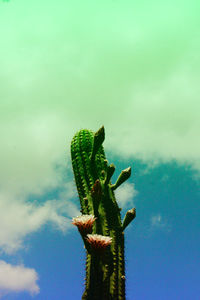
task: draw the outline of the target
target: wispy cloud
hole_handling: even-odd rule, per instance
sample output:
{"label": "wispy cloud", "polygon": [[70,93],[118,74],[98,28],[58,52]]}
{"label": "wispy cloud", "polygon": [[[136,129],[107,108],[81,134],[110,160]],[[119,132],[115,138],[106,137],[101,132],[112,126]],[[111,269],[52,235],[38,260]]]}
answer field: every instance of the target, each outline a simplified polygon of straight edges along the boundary
{"label": "wispy cloud", "polygon": [[34,269],[27,268],[22,265],[13,265],[9,264],[4,261],[0,260],[0,297],[1,297],[7,294],[15,292],[20,292],[25,291],[33,295],[37,294],[40,290],[38,284],[37,285],[38,275]]}
{"label": "wispy cloud", "polygon": [[161,214],[155,214],[157,215],[153,215],[150,220],[150,225],[149,230],[151,233],[156,231],[159,230],[163,230],[169,232],[171,229],[170,223],[169,225],[166,219],[161,216]]}
{"label": "wispy cloud", "polygon": [[161,221],[162,218],[160,214],[156,215],[155,215],[151,217],[151,225],[154,227],[159,227],[163,226],[163,223]]}
{"label": "wispy cloud", "polygon": [[128,183],[124,183],[124,184],[117,188],[115,192],[116,199],[119,205],[119,207],[123,208],[127,208],[129,205],[132,209],[132,207],[134,204],[134,199],[138,192],[135,188],[134,184],[132,183],[133,184]]}

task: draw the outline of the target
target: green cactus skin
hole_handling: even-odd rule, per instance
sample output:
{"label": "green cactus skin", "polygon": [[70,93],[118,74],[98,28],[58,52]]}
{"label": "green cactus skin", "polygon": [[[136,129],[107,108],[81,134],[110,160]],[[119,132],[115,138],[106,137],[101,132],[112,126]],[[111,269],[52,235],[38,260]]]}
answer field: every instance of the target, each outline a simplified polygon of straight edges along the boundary
{"label": "green cactus skin", "polygon": [[71,151],[72,165],[76,184],[80,200],[81,210],[81,214],[93,214],[96,218],[94,225],[93,223],[92,233],[112,237],[112,243],[102,254],[98,253],[91,249],[87,241],[86,236],[82,236],[86,250],[86,271],[85,290],[81,300],[125,300],[125,275],[124,252],[124,230],[129,223],[135,218],[135,209],[129,210],[126,215],[123,222],[121,222],[120,209],[115,199],[114,190],[130,177],[131,173],[131,168],[122,171],[115,184],[111,185],[111,178],[115,170],[114,164],[108,165],[102,144],[105,137],[104,128],[103,126],[95,133],[90,130],[83,129],[76,133],[71,142]]}

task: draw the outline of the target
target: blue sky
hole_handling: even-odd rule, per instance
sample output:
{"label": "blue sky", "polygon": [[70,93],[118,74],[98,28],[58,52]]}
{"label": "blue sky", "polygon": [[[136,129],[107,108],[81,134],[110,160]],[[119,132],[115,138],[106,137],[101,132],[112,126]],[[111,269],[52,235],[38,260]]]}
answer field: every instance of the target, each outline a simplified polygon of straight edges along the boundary
{"label": "blue sky", "polygon": [[15,299],[26,300],[30,299],[45,300],[80,299],[83,291],[85,255],[81,238],[71,222],[72,217],[79,215],[79,202],[71,168],[70,143],[74,134],[83,127],[95,131],[104,124],[106,136],[104,144],[108,160],[116,165],[115,180],[122,169],[132,166],[132,177],[115,192],[124,217],[126,210],[136,206],[137,216],[133,223],[126,231],[127,300],[158,300],[163,299],[198,300],[200,291],[198,280],[200,276],[200,268],[198,254],[200,249],[199,230],[199,215],[200,143],[199,139],[200,117],[199,85],[200,71],[200,36],[199,1],[169,1],[162,3],[156,0],[148,1],[84,1],[37,1],[13,0],[8,2],[0,1],[0,130],[1,137],[0,164],[0,298],[10,300]]}

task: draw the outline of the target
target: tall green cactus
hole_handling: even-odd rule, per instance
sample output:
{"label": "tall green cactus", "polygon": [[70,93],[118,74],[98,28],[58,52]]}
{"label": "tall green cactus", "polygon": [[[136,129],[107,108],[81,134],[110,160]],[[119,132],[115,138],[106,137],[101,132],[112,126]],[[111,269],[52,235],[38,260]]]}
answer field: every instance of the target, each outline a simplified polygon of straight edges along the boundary
{"label": "tall green cactus", "polygon": [[130,177],[131,171],[130,167],[122,171],[115,184],[111,184],[111,178],[115,170],[114,164],[108,165],[102,144],[105,138],[104,126],[95,133],[89,130],[81,130],[74,135],[71,144],[71,149],[72,165],[80,201],[82,216],[73,219],[73,224],[77,226],[83,240],[86,250],[86,273],[85,290],[81,300],[125,300],[125,275],[124,252],[124,230],[127,226],[135,217],[136,213],[134,208],[127,212],[123,221],[121,223],[120,209],[115,199],[114,190],[118,188],[122,183]]}

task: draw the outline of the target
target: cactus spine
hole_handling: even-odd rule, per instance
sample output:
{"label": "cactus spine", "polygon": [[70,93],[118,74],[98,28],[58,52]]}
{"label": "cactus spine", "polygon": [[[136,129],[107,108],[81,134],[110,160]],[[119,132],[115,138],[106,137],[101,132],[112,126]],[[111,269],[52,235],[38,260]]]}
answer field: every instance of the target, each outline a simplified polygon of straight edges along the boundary
{"label": "cactus spine", "polygon": [[121,222],[120,209],[115,199],[114,190],[130,177],[131,171],[130,167],[122,171],[115,184],[111,184],[111,178],[115,170],[114,164],[108,165],[102,144],[105,138],[104,126],[95,133],[89,130],[81,130],[74,135],[71,144],[71,151],[72,165],[80,201],[82,217],[80,215],[80,221],[76,219],[73,224],[77,226],[82,237],[86,250],[86,271],[85,290],[81,300],[125,300],[125,276],[124,253],[124,230],[128,225],[136,216],[135,209],[132,209],[127,212],[123,222]]}

